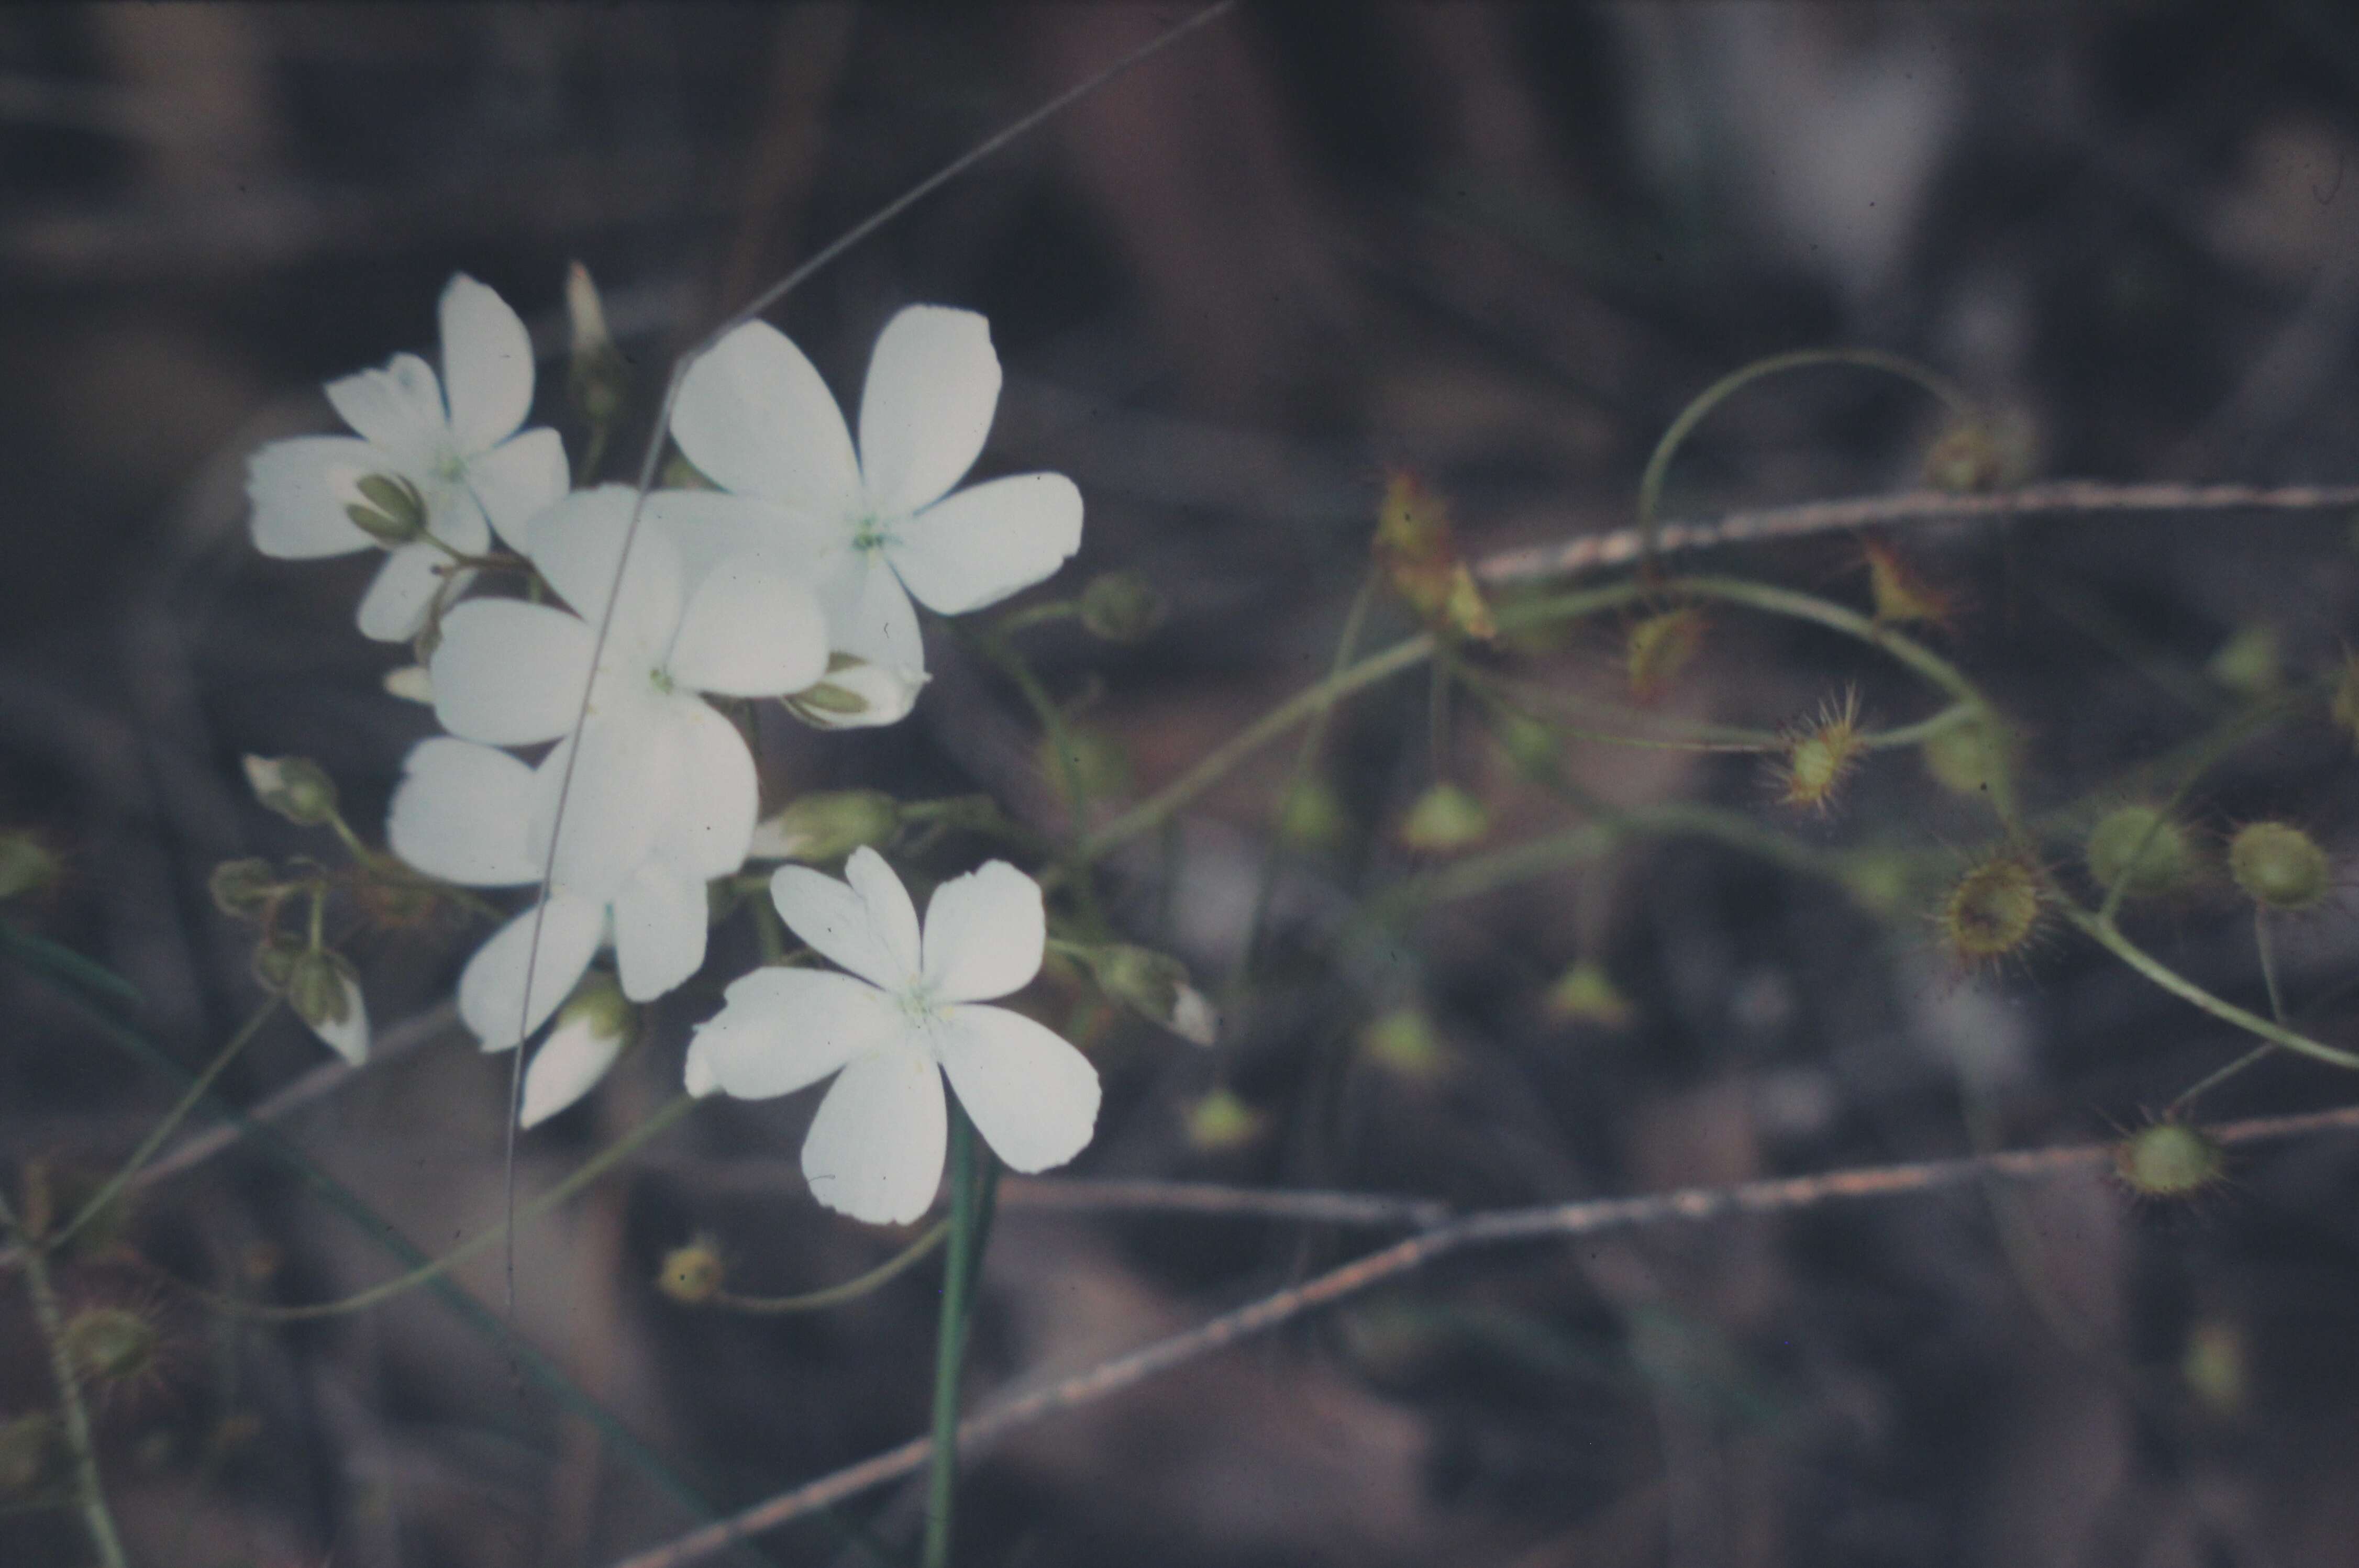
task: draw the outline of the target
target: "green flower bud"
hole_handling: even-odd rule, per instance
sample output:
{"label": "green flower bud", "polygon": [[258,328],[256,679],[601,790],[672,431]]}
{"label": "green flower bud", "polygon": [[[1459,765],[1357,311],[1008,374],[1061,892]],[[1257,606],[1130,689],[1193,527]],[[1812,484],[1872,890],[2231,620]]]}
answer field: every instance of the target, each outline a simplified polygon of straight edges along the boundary
{"label": "green flower bud", "polygon": [[1560,747],[1556,735],[1543,723],[1519,713],[1503,712],[1493,715],[1492,728],[1495,741],[1517,771],[1532,782],[1549,784],[1560,776]]}
{"label": "green flower bud", "polygon": [[1568,968],[1550,988],[1546,998],[1546,1010],[1551,1017],[1563,1021],[1588,1023],[1613,1030],[1625,1029],[1633,1020],[1635,1009],[1614,983],[1604,968],[1593,960],[1582,959]]}
{"label": "green flower bud", "polygon": [[1426,853],[1445,854],[1470,848],[1486,837],[1490,827],[1487,810],[1480,800],[1457,784],[1442,784],[1430,788],[1413,804],[1399,831],[1402,843],[1411,849]]}
{"label": "green flower bud", "polygon": [[1349,828],[1349,816],[1332,785],[1318,777],[1306,777],[1291,789],[1280,806],[1277,826],[1277,834],[1288,844],[1303,849],[1331,849],[1342,842]]}
{"label": "green flower bud", "polygon": [[358,987],[357,976],[349,962],[337,953],[322,949],[306,951],[295,957],[288,972],[286,993],[289,1004],[306,1024],[318,1031],[345,1022],[353,1016],[353,997]]}
{"label": "green flower bud", "polygon": [[1187,968],[1175,957],[1140,946],[1113,943],[1090,950],[1089,962],[1100,991],[1143,1017],[1198,1044],[1210,1046],[1217,1035],[1217,1018],[1208,1000],[1191,985]]}
{"label": "green flower bud", "polygon": [[32,1412],[0,1422],[0,1498],[21,1499],[47,1491],[62,1478],[64,1452],[62,1434],[56,1418],[45,1412]]}
{"label": "green flower bud", "polygon": [[2114,1152],[2115,1170],[2121,1180],[2139,1195],[2166,1199],[2186,1197],[2217,1181],[2224,1168],[2224,1152],[2214,1139],[2182,1122],[2158,1121],[2141,1129],[2117,1142]]}
{"label": "green flower bud", "polygon": [[428,511],[422,495],[408,479],[394,474],[368,474],[356,481],[355,488],[364,501],[345,505],[348,519],[373,539],[389,548],[414,541],[425,533]]}
{"label": "green flower bud", "polygon": [[2253,698],[2267,695],[2281,687],[2283,676],[2279,638],[2275,629],[2263,623],[2241,627],[2221,646],[2207,665],[2207,672],[2217,684],[2241,696]]}
{"label": "green flower bud", "polygon": [[681,453],[674,452],[662,469],[659,488],[681,490],[712,490],[718,488]]}
{"label": "green flower bud", "polygon": [[62,862],[37,834],[25,830],[0,831],[0,902],[31,893],[44,892],[56,885],[63,871]]}
{"label": "green flower bud", "polygon": [[690,1305],[705,1303],[721,1292],[725,1281],[725,1266],[712,1238],[700,1236],[690,1242],[669,1252],[660,1264],[656,1281],[658,1288],[673,1301]]}
{"label": "green flower bud", "polygon": [[1987,796],[1997,777],[2004,760],[2000,753],[2000,743],[1982,723],[1966,721],[1940,730],[1920,743],[1920,754],[1927,771],[1941,787],[1954,794],[1968,797]]}
{"label": "green flower bud", "polygon": [[2101,886],[2109,889],[2121,879],[2125,897],[2158,896],[2185,890],[2197,880],[2201,870],[2188,832],[2158,808],[2144,804],[2120,806],[2099,820],[2090,836],[2085,851],[2090,872]]}
{"label": "green flower bud", "polygon": [[274,993],[288,990],[297,963],[309,950],[307,944],[291,936],[275,935],[259,944],[254,953],[251,964],[252,972],[258,984]]}
{"label": "green flower bud", "polygon": [[1264,1131],[1267,1118],[1225,1088],[1219,1088],[1195,1101],[1184,1113],[1184,1134],[1190,1146],[1202,1152],[1216,1153],[1241,1148],[1256,1141]]}
{"label": "green flower bud", "polygon": [[1449,1067],[1449,1054],[1430,1018],[1420,1010],[1406,1006],[1387,1012],[1372,1021],[1363,1031],[1360,1044],[1370,1059],[1385,1069],[1407,1079],[1428,1080],[1440,1076]]}
{"label": "green flower bud", "polygon": [[208,881],[213,902],[223,914],[235,918],[255,918],[282,893],[276,869],[266,860],[249,858],[222,862],[215,869]]}
{"label": "green flower bud", "polygon": [[299,826],[320,826],[335,816],[339,795],[332,779],[317,763],[306,758],[293,757],[268,759],[249,755],[243,760],[249,784],[263,806]]}
{"label": "green flower bud", "polygon": [[1103,574],[1087,584],[1079,599],[1080,619],[1093,635],[1114,643],[1138,643],[1153,633],[1165,621],[1168,608],[1162,597],[1143,575],[1131,570]]}
{"label": "green flower bud", "polygon": [[898,831],[901,824],[901,806],[893,797],[871,789],[808,793],[756,827],[748,857],[820,862],[839,860],[859,848],[886,845]]}
{"label": "green flower bud", "polygon": [[569,392],[586,421],[596,427],[609,426],[620,413],[628,390],[628,364],[611,339],[595,284],[586,268],[577,261],[569,265],[564,292],[571,335]]}
{"label": "green flower bud", "polygon": [[116,1305],[86,1308],[67,1321],[59,1337],[64,1350],[82,1375],[100,1384],[117,1384],[143,1378],[156,1368],[160,1337],[153,1325],[135,1312]]}
{"label": "green flower bud", "polygon": [[583,1028],[603,1039],[628,1039],[636,1034],[639,1010],[626,998],[614,976],[595,968],[587,973],[558,1013],[555,1033],[571,1028]]}
{"label": "green flower bud", "polygon": [[2323,900],[2331,887],[2330,865],[2323,850],[2307,833],[2287,823],[2265,821],[2249,824],[2235,833],[2229,847],[2229,867],[2236,884],[2258,905],[2290,912],[2310,909]]}
{"label": "green flower bud", "polygon": [[787,708],[798,719],[812,727],[830,730],[889,725],[908,715],[927,678],[923,674],[911,675],[838,653],[831,655],[828,674],[821,682],[782,698]]}

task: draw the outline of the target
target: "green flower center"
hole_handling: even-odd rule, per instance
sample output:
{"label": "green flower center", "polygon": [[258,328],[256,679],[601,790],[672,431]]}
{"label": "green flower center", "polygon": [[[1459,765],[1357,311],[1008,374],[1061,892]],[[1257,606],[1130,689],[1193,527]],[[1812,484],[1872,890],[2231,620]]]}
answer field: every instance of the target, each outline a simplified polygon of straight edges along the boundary
{"label": "green flower center", "polygon": [[853,550],[864,553],[876,553],[898,541],[883,521],[872,515],[864,515],[854,520],[852,545]]}

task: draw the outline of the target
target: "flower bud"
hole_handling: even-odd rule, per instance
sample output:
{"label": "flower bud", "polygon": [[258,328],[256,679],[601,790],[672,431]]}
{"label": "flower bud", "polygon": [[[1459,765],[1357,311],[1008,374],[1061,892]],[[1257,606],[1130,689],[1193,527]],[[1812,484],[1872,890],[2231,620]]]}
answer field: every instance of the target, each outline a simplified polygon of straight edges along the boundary
{"label": "flower bud", "polygon": [[100,1306],[84,1309],[67,1321],[60,1336],[62,1347],[83,1376],[101,1385],[112,1385],[137,1379],[155,1370],[160,1339],[154,1325],[131,1309],[115,1306]]}
{"label": "flower bud", "polygon": [[1954,794],[1967,797],[1987,796],[1998,777],[2003,762],[2002,744],[1984,723],[1970,721],[1941,730],[1920,743],[1919,752],[1927,771],[1941,787]]}
{"label": "flower bud", "polygon": [[0,902],[49,890],[60,881],[63,868],[59,856],[35,833],[21,829],[0,832]]}
{"label": "flower bud", "polygon": [[1399,831],[1402,843],[1414,851],[1444,855],[1466,849],[1481,841],[1489,832],[1489,816],[1482,802],[1461,786],[1446,783],[1432,786],[1413,803]]}
{"label": "flower bud", "polygon": [[1144,640],[1160,627],[1168,614],[1165,600],[1140,572],[1120,571],[1100,575],[1085,586],[1079,599],[1080,619],[1093,636],[1114,643],[1135,643]]}
{"label": "flower bud", "polygon": [[1625,663],[1628,683],[1634,697],[1641,702],[1654,702],[1685,669],[1701,648],[1708,623],[1701,611],[1690,607],[1659,612],[1633,622],[1625,634]]}
{"label": "flower bud", "polygon": [[1375,558],[1391,589],[1434,631],[1487,642],[1496,636],[1497,627],[1467,567],[1458,555],[1447,507],[1442,499],[1410,473],[1397,470],[1388,477],[1373,547]]}
{"label": "flower bud", "polygon": [[1625,1029],[1632,1021],[1635,1009],[1614,983],[1604,968],[1592,959],[1578,960],[1557,979],[1547,993],[1545,1006],[1549,1015],[1560,1021],[1587,1023],[1612,1030]]}
{"label": "flower bud", "polygon": [[2323,900],[2331,887],[2330,864],[2322,849],[2302,829],[2282,822],[2265,821],[2249,824],[2236,832],[2229,847],[2229,866],[2234,881],[2246,895],[2264,907],[2290,912],[2310,909]]}
{"label": "flower bud", "polygon": [[288,989],[296,963],[310,951],[308,945],[297,938],[281,935],[267,937],[255,947],[251,962],[251,970],[257,983],[269,992],[283,992]]}
{"label": "flower bud", "polygon": [[[1069,802],[1069,790],[1076,781],[1088,799],[1101,801],[1129,795],[1133,784],[1128,754],[1119,741],[1099,730],[1077,727],[1067,730],[1067,748],[1061,757],[1052,737],[1043,736],[1036,762],[1059,798]],[[1069,781],[1068,763],[1074,777]]]}
{"label": "flower bud", "polygon": [[2151,897],[2186,890],[2199,878],[2201,869],[2188,831],[2156,806],[2134,804],[2115,808],[2097,822],[2089,838],[2085,854],[2092,877],[2108,891],[2119,881],[2125,897]]}
{"label": "flower bud", "polygon": [[1329,849],[1341,843],[1349,828],[1349,816],[1332,787],[1322,779],[1314,776],[1302,778],[1286,795],[1277,814],[1277,833],[1288,844],[1302,849]]}
{"label": "flower bud", "polygon": [[2225,689],[2251,699],[2267,696],[2280,688],[2283,679],[2280,641],[2273,626],[2257,623],[2237,629],[2214,654],[2205,668],[2212,679]]}
{"label": "flower bud", "polygon": [[359,477],[353,487],[364,500],[345,505],[346,514],[353,524],[378,543],[389,548],[408,543],[424,535],[429,512],[421,493],[408,479],[394,474],[374,473]]}
{"label": "flower bud", "polygon": [[1246,1146],[1260,1137],[1266,1125],[1266,1116],[1245,1103],[1225,1087],[1213,1090],[1190,1105],[1184,1113],[1184,1134],[1190,1146],[1203,1153],[1223,1152]]}
{"label": "flower bud", "polygon": [[798,797],[775,815],[756,825],[747,858],[821,862],[839,860],[859,848],[883,846],[899,831],[902,809],[893,797],[873,789],[810,793]]}
{"label": "flower bud", "polygon": [[692,1306],[708,1302],[720,1292],[725,1281],[725,1267],[714,1243],[710,1238],[699,1237],[668,1253],[660,1264],[656,1281],[658,1288],[670,1299]]}
{"label": "flower bud", "polygon": [[523,1083],[518,1126],[528,1130],[574,1104],[593,1088],[637,1036],[638,1012],[611,975],[594,969],[585,977],[558,1013],[554,1029],[534,1055]]}
{"label": "flower bud", "polygon": [[215,904],[225,914],[234,918],[255,918],[282,894],[276,869],[266,860],[249,858],[221,862],[209,878],[209,890]]}
{"label": "flower bud", "polygon": [[1088,961],[1100,991],[1143,1017],[1199,1045],[1210,1046],[1217,1036],[1217,1017],[1208,999],[1193,987],[1185,966],[1177,957],[1127,944],[1109,944],[1091,950]]}
{"label": "flower bud", "polygon": [[844,653],[832,654],[828,674],[822,680],[783,699],[789,712],[809,725],[826,730],[884,726],[898,721],[908,714],[928,678],[923,673],[904,671],[864,661]]}
{"label": "flower bud", "polygon": [[0,1498],[23,1499],[46,1492],[62,1478],[64,1454],[62,1434],[56,1418],[45,1412],[32,1412],[0,1422]]}
{"label": "flower bud", "polygon": [[571,331],[569,392],[586,420],[594,427],[609,426],[620,413],[628,392],[628,365],[611,338],[597,289],[587,269],[578,261],[570,265],[563,290]]}
{"label": "flower bud", "polygon": [[268,759],[249,755],[244,759],[244,767],[250,785],[261,805],[299,826],[319,826],[331,821],[336,814],[338,796],[332,780],[315,762],[300,757]]}
{"label": "flower bud", "polygon": [[2021,952],[2035,934],[2044,909],[2045,898],[2040,871],[2027,860],[2015,854],[2003,854],[1971,868],[1953,887],[1944,903],[1938,923],[1945,943],[1957,957],[1969,963],[1986,962]]}
{"label": "flower bud", "polygon": [[364,1001],[354,969],[341,955],[323,949],[309,949],[294,958],[288,971],[285,992],[289,1005],[320,1039],[348,1062],[357,1066],[365,1057],[370,1034]]}
{"label": "flower bud", "polygon": [[1359,1043],[1373,1062],[1397,1076],[1415,1080],[1430,1080],[1440,1076],[1449,1068],[1449,1054],[1430,1018],[1419,1009],[1405,1006],[1378,1016],[1363,1030]]}
{"label": "flower bud", "polygon": [[2114,1148],[2116,1174],[2135,1193],[2142,1196],[2169,1199],[2186,1197],[2215,1182],[2224,1168],[2224,1151],[2215,1140],[2184,1122],[2157,1121],[2122,1139]]}
{"label": "flower bud", "polygon": [[420,664],[387,670],[383,678],[383,688],[390,695],[408,701],[430,706],[434,699],[429,673],[427,665]]}

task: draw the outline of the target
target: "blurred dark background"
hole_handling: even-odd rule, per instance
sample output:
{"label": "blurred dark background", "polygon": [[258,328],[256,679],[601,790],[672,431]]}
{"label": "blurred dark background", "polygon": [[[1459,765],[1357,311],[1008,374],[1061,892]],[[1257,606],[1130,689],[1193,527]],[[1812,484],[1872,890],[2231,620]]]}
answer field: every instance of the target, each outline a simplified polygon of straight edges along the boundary
{"label": "blurred dark background", "polygon": [[[2083,5],[1245,5],[927,200],[772,313],[848,398],[881,323],[919,299],[987,311],[1008,378],[985,468],[1068,471],[1091,508],[1083,553],[1049,594],[1120,566],[1149,573],[1174,616],[1137,649],[1051,628],[1033,643],[1050,684],[1151,788],[1326,666],[1391,465],[1449,496],[1469,555],[1624,525],[1651,444],[1702,386],[1763,353],[1854,342],[1921,358],[2009,416],[2041,474],[2269,483],[2359,480],[2359,18],[2327,3],[2114,0]],[[973,143],[1187,14],[1181,5],[1026,6],[78,5],[0,11],[0,823],[47,834],[69,875],[12,918],[112,966],[140,988],[144,1025],[193,1065],[255,1005],[244,932],[213,913],[204,879],[226,857],[327,852],[247,798],[241,753],[318,757],[366,832],[430,716],[380,688],[400,656],[350,627],[371,560],[266,562],[245,537],[244,460],[260,442],[332,425],[318,383],[431,341],[437,293],[465,269],[523,311],[544,354],[538,418],[582,438],[563,398],[563,268],[584,261],[642,380],[631,462],[670,358],[766,282]],[[2187,1209],[2135,1205],[2097,1175],[1459,1260],[1383,1295],[1016,1436],[972,1471],[962,1560],[975,1564],[2071,1564],[2202,1568],[2359,1562],[2359,1147],[2332,1137],[2239,1158],[2231,1185]],[[1502,1205],[1901,1160],[2108,1135],[2241,1051],[2239,1040],[2069,938],[1993,977],[1952,973],[1916,904],[1880,919],[1838,891],[1707,843],[1657,844],[1436,913],[1378,974],[1333,959],[1340,913],[1408,868],[1390,828],[1430,774],[1425,687],[1413,682],[1352,708],[1332,739],[1343,842],[1293,863],[1267,947],[1213,1057],[1137,1026],[1102,1044],[1108,1108],[1082,1173],[1394,1191]],[[138,1563],[495,1568],[609,1561],[692,1522],[646,1465],[511,1372],[499,1343],[422,1292],[366,1315],[282,1331],[212,1318],[130,1263],[96,1260],[71,1288],[158,1314],[168,1351],[155,1379],[102,1411],[103,1456]],[[709,1497],[734,1508],[921,1430],[936,1299],[927,1269],[842,1313],[750,1321],[685,1310],[648,1283],[663,1250],[709,1228],[750,1291],[793,1291],[855,1274],[894,1243],[816,1209],[788,1174],[810,1100],[716,1107],[519,1247],[517,1329]],[[2221,514],[1951,527],[1908,542],[1973,605],[1952,648],[2026,726],[2035,806],[2082,801],[2214,719],[2232,698],[2208,661],[2256,627],[2295,675],[2340,658],[2359,589],[2347,518]],[[1332,1227],[1027,1212],[1014,1205],[994,1239],[975,1390],[1126,1347],[1365,1247]],[[469,943],[434,929],[356,945],[378,1030],[438,1035],[286,1124],[299,1144],[429,1252],[498,1217],[506,1066],[434,1019]],[[1733,402],[1681,457],[1673,514],[1910,486],[1939,412],[1900,383],[1829,370]],[[857,784],[914,795],[983,789],[1053,831],[1062,814],[1020,701],[948,641],[928,700],[895,730],[770,740],[766,797]],[[384,1279],[393,1267],[271,1163],[240,1152],[150,1194],[129,1244],[175,1272],[313,1301]],[[0,972],[0,1154],[107,1170],[170,1098],[43,990]],[[1277,748],[1112,874],[1121,922],[1230,989],[1287,753]],[[1922,698],[1829,638],[1731,619],[1673,704],[1685,716],[1772,728],[1856,679],[1872,715],[1913,718]],[[2313,721],[2240,751],[2194,801],[2206,831],[2274,814],[2352,849],[2350,742]],[[522,1182],[543,1184],[675,1091],[683,1031],[714,1005],[713,979],[674,995],[600,1096],[525,1141]],[[1880,759],[1812,842],[1972,848],[1990,828],[1901,753]],[[1594,747],[1569,762],[1603,798],[1775,808],[1751,761]],[[2223,995],[2259,1006],[2250,917],[2217,897],[2166,911],[2140,935]],[[2324,1039],[2350,1038],[2351,913],[2343,900],[2278,935],[2285,980]],[[765,1542],[778,1563],[863,1561],[848,1520],[905,1548],[915,1498],[890,1489]],[[1512,841],[1567,819],[1488,746],[1468,702],[1455,762]],[[1855,546],[1834,538],[1712,561],[1861,602]],[[2219,1115],[2310,1108],[2349,1098],[2331,1069],[2277,1063],[2206,1099]],[[1550,1020],[1539,994],[1577,957],[1603,963],[1635,1009],[1618,1031]],[[1520,674],[1613,699],[1619,646],[1607,626],[1526,654]],[[47,1371],[13,1285],[0,1312],[0,1418],[42,1405]],[[1423,1075],[1354,1050],[1368,1016],[1412,1003],[1434,1020],[1445,1054]],[[319,1046],[283,1022],[224,1080],[249,1101],[316,1065]],[[71,1514],[0,1512],[0,1562],[82,1562]],[[1221,1083],[1266,1119],[1259,1139],[1210,1150],[1187,1113]],[[496,1304],[496,1259],[462,1277]]]}

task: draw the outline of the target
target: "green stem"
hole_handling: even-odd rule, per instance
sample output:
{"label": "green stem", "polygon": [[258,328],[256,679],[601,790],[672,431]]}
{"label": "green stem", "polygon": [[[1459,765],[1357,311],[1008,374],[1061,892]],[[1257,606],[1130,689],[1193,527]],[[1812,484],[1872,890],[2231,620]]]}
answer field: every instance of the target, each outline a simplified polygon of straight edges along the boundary
{"label": "green stem", "polygon": [[4,1197],[0,1199],[0,1222],[17,1231],[28,1296],[39,1328],[48,1346],[53,1376],[57,1385],[67,1444],[73,1461],[78,1506],[103,1568],[127,1568],[127,1560],[105,1498],[79,1372],[65,1342],[62,1318],[49,1273],[46,1251],[49,1239],[24,1229]]}
{"label": "green stem", "polygon": [[995,635],[1005,637],[1032,627],[1073,618],[1081,612],[1078,603],[1071,600],[1056,600],[1033,605],[1009,612],[993,623],[992,631]]}
{"label": "green stem", "polygon": [[2322,1044],[2220,999],[2177,973],[2131,943],[2114,924],[2071,903],[2059,901],[2066,919],[2151,982],[2237,1028],[2277,1045],[2337,1066],[2359,1069],[2359,1055]]}
{"label": "green stem", "polygon": [[720,1291],[711,1298],[711,1304],[717,1308],[755,1315],[781,1314],[825,1309],[867,1295],[930,1254],[951,1235],[951,1227],[948,1221],[934,1225],[909,1246],[882,1264],[843,1283],[806,1293],[778,1297],[750,1297]]}
{"label": "green stem", "polygon": [[1666,430],[1650,457],[1640,483],[1637,503],[1638,522],[1644,536],[1640,558],[1645,571],[1651,574],[1655,557],[1660,494],[1671,459],[1702,419],[1735,392],[1756,381],[1790,370],[1821,365],[1843,364],[1886,371],[1908,379],[1939,397],[1960,416],[1971,411],[1971,404],[1960,389],[1945,378],[1904,358],[1871,349],[1819,349],[1785,353],[1759,360],[1728,373],[1694,398]]}
{"label": "green stem", "polygon": [[[2277,974],[2268,914],[2265,906],[2255,906],[2255,932],[2259,962],[2274,1021],[2283,1027],[2288,1022]],[[2274,1054],[2279,1047],[2273,1042],[2266,1042],[2203,1078],[2174,1098],[2169,1108],[2175,1111],[2190,1104],[2212,1088]]]}
{"label": "green stem", "polygon": [[54,1248],[66,1242],[101,1214],[123,1191],[186,1118],[203,1101],[212,1085],[275,1014],[283,999],[274,997],[253,1014],[200,1074],[190,1084],[181,1097],[135,1150],[125,1162],[67,1223],[46,1239],[45,1245]]}
{"label": "green stem", "polygon": [[932,1451],[922,1562],[924,1568],[949,1568],[957,1473],[957,1442],[961,1382],[972,1288],[976,1270],[978,1202],[977,1153],[973,1125],[953,1096],[949,1106],[949,1162],[951,1195],[951,1226],[938,1331],[938,1349],[932,1414]]}

